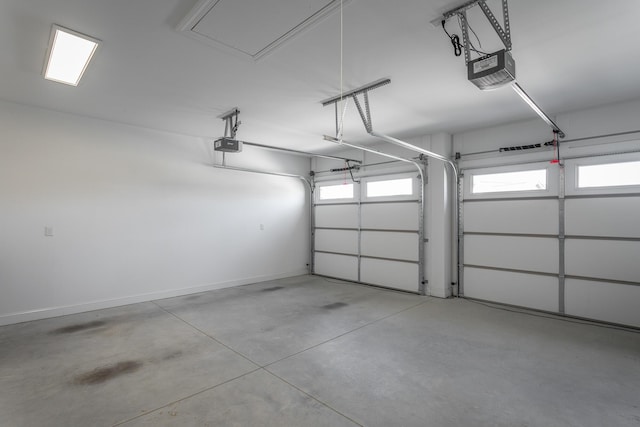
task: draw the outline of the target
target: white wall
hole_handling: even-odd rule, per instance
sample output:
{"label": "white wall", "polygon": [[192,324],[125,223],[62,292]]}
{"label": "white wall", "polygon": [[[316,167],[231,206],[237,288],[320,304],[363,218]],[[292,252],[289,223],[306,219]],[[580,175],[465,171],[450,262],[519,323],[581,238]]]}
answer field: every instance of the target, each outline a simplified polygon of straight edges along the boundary
{"label": "white wall", "polygon": [[[0,324],[4,324],[159,298],[305,273],[308,261],[308,193],[301,180],[215,169],[211,167],[212,157],[205,139],[170,134],[8,103],[0,102],[0,289]],[[243,154],[228,155],[229,164],[247,164],[251,167],[307,175],[309,167],[308,159],[248,147]],[[45,227],[53,227],[53,236],[45,237]]]}

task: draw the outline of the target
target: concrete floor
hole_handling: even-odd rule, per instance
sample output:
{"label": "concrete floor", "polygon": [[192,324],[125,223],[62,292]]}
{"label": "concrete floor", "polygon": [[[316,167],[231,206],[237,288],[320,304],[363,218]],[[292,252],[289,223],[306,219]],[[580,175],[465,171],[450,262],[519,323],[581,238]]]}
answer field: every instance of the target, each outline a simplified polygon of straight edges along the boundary
{"label": "concrete floor", "polygon": [[640,426],[640,334],[495,309],[465,300],[439,300],[305,276],[15,325],[0,328],[0,426],[355,426],[581,426]]}

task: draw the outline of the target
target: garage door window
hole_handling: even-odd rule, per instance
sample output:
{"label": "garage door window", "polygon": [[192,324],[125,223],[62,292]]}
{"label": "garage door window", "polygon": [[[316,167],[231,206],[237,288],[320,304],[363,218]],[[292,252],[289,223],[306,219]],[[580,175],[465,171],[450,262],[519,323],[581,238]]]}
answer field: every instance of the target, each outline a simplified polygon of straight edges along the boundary
{"label": "garage door window", "polygon": [[366,196],[369,198],[394,196],[413,195],[413,180],[410,178],[401,178],[403,179],[398,179],[379,181],[371,181],[366,183]]}
{"label": "garage door window", "polygon": [[633,162],[626,162],[591,165],[581,165],[577,167],[578,188],[620,187],[625,186],[640,186],[640,160]]}
{"label": "garage door window", "polygon": [[500,193],[505,192],[536,191],[545,191],[547,188],[547,169],[540,169],[538,170],[533,170],[510,172],[487,174],[478,174],[472,176],[472,194]]}
{"label": "garage door window", "polygon": [[324,185],[319,187],[319,197],[320,201],[354,199],[354,186],[352,182],[348,184],[330,185]]}

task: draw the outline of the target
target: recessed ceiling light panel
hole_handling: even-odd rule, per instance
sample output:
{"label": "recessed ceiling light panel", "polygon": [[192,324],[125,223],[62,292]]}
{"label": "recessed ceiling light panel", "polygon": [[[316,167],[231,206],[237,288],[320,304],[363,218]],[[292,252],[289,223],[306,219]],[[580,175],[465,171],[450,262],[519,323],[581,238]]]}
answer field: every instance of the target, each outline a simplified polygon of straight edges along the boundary
{"label": "recessed ceiling light panel", "polygon": [[57,25],[53,25],[43,73],[46,79],[74,86],[77,86],[97,48],[98,48],[100,41],[91,37]]}

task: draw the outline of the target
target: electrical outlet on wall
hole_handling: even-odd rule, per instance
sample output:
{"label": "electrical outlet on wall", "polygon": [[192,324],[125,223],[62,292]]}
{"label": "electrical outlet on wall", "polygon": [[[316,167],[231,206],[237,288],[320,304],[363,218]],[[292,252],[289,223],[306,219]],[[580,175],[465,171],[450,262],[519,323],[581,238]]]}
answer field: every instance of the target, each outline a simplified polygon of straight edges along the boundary
{"label": "electrical outlet on wall", "polygon": [[264,224],[259,224],[259,227],[260,231],[264,231]]}
{"label": "electrical outlet on wall", "polygon": [[44,229],[44,235],[47,237],[52,237],[54,234],[54,230],[52,226],[45,226]]}

